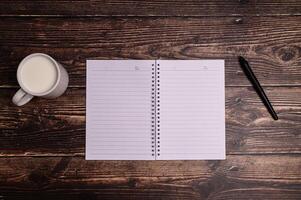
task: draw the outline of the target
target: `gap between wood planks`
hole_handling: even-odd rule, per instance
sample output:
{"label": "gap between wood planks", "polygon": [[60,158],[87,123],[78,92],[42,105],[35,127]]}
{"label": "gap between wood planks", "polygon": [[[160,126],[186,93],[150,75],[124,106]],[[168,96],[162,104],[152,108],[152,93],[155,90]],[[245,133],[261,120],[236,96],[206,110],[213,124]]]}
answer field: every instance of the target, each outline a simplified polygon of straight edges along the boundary
{"label": "gap between wood planks", "polygon": [[295,14],[269,14],[261,15],[263,14],[247,15],[236,14],[228,15],[219,15],[215,16],[209,15],[181,15],[183,16],[177,15],[152,15],[148,16],[142,15],[115,15],[117,14],[111,15],[61,15],[57,14],[49,15],[35,15],[25,14],[21,15],[7,14],[0,14],[0,18],[70,18],[118,18],[122,17],[123,18],[133,18],[137,17],[142,18],[190,18],[208,18],[212,17],[217,18],[232,17],[243,18],[264,17],[292,17],[297,16],[295,17],[301,16],[301,13],[297,13]]}
{"label": "gap between wood planks", "polygon": [[[278,84],[280,85],[274,84],[262,84],[263,87],[301,87],[301,84]],[[21,87],[19,86],[14,86],[4,85],[0,85],[0,89],[18,89]],[[224,87],[226,88],[243,87],[254,87],[250,85],[228,85]],[[68,86],[68,88],[86,88],[86,86],[80,85],[71,85],[73,86]]]}
{"label": "gap between wood planks", "polygon": [[[41,154],[26,154],[26,152],[23,154],[11,154],[1,155],[0,153],[0,159],[3,158],[7,158],[18,157],[22,158],[23,157],[38,157],[36,158],[43,157],[50,157],[48,158],[55,157],[74,157],[83,158],[85,157],[85,153],[64,154],[53,154],[49,153]],[[293,155],[297,156],[301,155],[301,152],[283,153],[268,153],[264,152],[266,153],[227,153],[226,156],[295,156]],[[175,161],[177,160],[172,160]],[[191,160],[194,161],[196,160]]]}

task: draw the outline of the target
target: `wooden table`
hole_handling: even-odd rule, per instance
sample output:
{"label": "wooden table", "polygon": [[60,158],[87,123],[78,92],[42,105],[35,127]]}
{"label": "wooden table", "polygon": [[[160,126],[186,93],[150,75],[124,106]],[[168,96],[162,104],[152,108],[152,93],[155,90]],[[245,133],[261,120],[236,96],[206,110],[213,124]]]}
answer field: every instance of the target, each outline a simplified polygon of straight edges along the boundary
{"label": "wooden table", "polygon": [[[247,1],[229,0],[188,0],[150,0],[146,1],[130,0],[89,0],[63,1],[57,0],[19,1],[1,0],[0,5],[0,165],[0,199],[122,199],[280,199],[301,199],[301,0],[251,0]],[[226,135],[227,159],[223,161],[85,161],[85,62],[87,58],[100,59],[188,59],[221,58],[226,60]],[[70,75],[70,86],[64,96],[54,100],[35,99],[24,107],[16,107],[11,102],[11,98],[18,88],[16,77],[16,69],[21,59],[32,52],[41,52],[49,54],[65,65]],[[279,121],[273,121],[238,65],[237,55],[244,55],[250,62],[279,116]]]}

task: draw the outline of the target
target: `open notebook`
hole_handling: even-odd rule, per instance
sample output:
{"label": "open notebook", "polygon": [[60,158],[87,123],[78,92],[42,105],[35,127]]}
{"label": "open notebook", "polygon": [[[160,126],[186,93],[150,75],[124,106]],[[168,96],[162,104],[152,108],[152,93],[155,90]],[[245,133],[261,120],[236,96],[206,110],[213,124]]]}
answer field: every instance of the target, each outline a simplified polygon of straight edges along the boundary
{"label": "open notebook", "polygon": [[87,90],[86,139],[86,160],[177,160],[206,159],[225,159],[225,97],[224,74],[224,60],[87,60]]}

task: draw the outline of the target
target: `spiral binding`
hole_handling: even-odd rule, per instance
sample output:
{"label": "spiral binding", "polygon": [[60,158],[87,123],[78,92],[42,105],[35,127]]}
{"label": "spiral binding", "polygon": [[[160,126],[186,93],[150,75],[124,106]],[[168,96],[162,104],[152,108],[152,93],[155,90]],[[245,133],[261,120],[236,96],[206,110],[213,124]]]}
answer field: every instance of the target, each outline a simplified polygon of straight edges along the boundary
{"label": "spiral binding", "polygon": [[155,64],[152,64],[152,81],[151,100],[152,101],[151,106],[152,106],[151,111],[151,137],[152,145],[151,143],[152,156],[155,157],[156,151],[156,116],[156,85],[155,87],[156,81],[156,77],[155,72],[156,74]]}
{"label": "spiral binding", "polygon": [[156,91],[156,97],[155,95],[156,103],[155,107],[156,111],[156,130],[156,156],[159,157],[160,155],[160,64],[156,62],[156,66],[155,70],[156,76]]}
{"label": "spiral binding", "polygon": [[151,132],[151,136],[152,142],[151,146],[152,152],[152,156],[157,157],[161,156],[160,155],[160,79],[160,64],[154,63],[156,64],[152,64],[152,89],[151,94],[152,102],[151,107],[152,105],[151,112],[152,119]]}

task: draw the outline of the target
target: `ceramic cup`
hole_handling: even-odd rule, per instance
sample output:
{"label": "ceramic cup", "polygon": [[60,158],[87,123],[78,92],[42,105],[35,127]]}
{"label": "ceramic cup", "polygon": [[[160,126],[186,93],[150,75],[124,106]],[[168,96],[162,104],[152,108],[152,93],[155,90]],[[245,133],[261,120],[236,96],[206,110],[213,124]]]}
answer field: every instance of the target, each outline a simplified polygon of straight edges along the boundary
{"label": "ceramic cup", "polygon": [[18,106],[21,106],[27,103],[35,96],[44,98],[48,99],[52,99],[61,96],[66,90],[68,85],[69,79],[68,74],[65,68],[59,63],[47,54],[39,53],[35,53],[29,55],[22,60],[18,67],[17,72],[17,79],[20,86],[21,87],[16,93],[12,99],[13,103]]}

